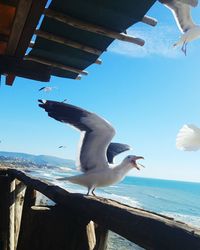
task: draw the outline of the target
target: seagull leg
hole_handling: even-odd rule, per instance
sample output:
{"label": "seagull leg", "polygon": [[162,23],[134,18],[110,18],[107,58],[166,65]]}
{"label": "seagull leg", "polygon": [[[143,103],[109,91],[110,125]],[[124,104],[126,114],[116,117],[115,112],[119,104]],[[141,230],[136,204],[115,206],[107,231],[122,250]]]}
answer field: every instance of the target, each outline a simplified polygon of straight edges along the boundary
{"label": "seagull leg", "polygon": [[92,188],[88,187],[88,191],[86,195],[86,196],[90,196],[89,195],[91,189]]}
{"label": "seagull leg", "polygon": [[94,191],[96,187],[93,188],[91,193],[95,196],[96,196],[94,192]]}
{"label": "seagull leg", "polygon": [[185,43],[185,57],[187,54],[187,44],[189,43]]}
{"label": "seagull leg", "polygon": [[181,49],[185,55],[186,57],[186,47],[187,43],[185,42],[184,42]]}

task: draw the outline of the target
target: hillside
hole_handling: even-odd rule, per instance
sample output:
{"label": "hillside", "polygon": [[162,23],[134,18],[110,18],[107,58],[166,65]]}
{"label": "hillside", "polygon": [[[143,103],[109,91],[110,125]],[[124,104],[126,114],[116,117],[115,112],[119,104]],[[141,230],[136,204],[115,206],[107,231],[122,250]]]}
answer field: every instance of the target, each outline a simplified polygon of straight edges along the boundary
{"label": "hillside", "polygon": [[75,163],[73,160],[65,159],[57,157],[46,155],[35,155],[23,153],[15,152],[10,152],[0,151],[0,163],[7,163],[16,165],[25,165],[28,167],[36,166],[41,167],[66,167],[73,168],[75,167]]}

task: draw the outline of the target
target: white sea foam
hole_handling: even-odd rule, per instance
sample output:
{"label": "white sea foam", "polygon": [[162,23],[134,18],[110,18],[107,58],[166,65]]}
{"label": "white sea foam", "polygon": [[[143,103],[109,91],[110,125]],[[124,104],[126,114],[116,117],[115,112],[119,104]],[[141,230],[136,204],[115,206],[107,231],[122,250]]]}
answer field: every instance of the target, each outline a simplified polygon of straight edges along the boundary
{"label": "white sea foam", "polygon": [[199,216],[189,215],[177,213],[169,212],[162,212],[162,214],[163,214],[170,217],[174,218],[176,220],[183,222],[187,224],[195,227],[200,228],[200,218]]}
{"label": "white sea foam", "polygon": [[106,193],[101,192],[99,195],[105,198],[112,199],[124,204],[128,205],[133,207],[142,208],[142,206],[138,200],[137,202],[137,200],[127,196],[118,195],[111,193],[106,192]]}

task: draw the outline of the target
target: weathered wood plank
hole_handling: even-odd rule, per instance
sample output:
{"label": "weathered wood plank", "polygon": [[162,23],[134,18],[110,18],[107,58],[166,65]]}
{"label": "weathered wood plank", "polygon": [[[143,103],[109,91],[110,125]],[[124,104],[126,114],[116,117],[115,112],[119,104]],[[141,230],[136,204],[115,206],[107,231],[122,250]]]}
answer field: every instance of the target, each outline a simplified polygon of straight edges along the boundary
{"label": "weathered wood plank", "polygon": [[[102,64],[102,60],[101,59],[97,59],[94,63],[100,65]],[[29,45],[29,48],[33,48],[35,43],[32,41],[31,41]],[[89,52],[92,53],[92,52],[93,51]],[[72,46],[71,45],[71,47],[72,47]],[[87,52],[87,51],[86,50],[86,52]]]}
{"label": "weathered wood plank", "polygon": [[108,37],[115,39],[132,43],[142,46],[144,45],[145,41],[139,38],[138,38],[124,34],[125,33],[119,33],[115,31],[111,30],[108,29],[103,27],[79,20],[70,16],[57,12],[51,9],[45,9],[45,11],[44,13],[47,17],[52,18],[59,21],[76,28],[87,31],[102,35]]}
{"label": "weathered wood plank", "polygon": [[9,199],[9,208],[8,206],[9,212],[9,224],[8,229],[9,233],[8,244],[8,250],[14,250],[15,248],[15,179],[10,179],[9,188],[9,195],[8,193]]}
{"label": "weathered wood plank", "polygon": [[11,33],[10,34],[8,43],[6,51],[7,56],[8,55],[14,55],[20,39],[28,14],[31,7],[32,1],[30,0],[19,0],[14,20],[12,27]]}
{"label": "weathered wood plank", "polygon": [[18,180],[16,180],[15,185],[15,229],[15,235],[14,233],[15,239],[15,250],[17,247],[19,233],[21,222],[22,211],[24,198],[25,190],[26,186],[21,182]]}
{"label": "weathered wood plank", "polygon": [[18,246],[18,250],[65,250],[63,249],[72,250],[93,250],[96,243],[95,239],[94,228],[93,223],[89,223],[84,217],[76,217],[68,212],[62,207],[57,206],[53,207],[37,206],[32,206],[29,212],[29,223],[27,228],[26,226],[26,234],[21,235],[21,240],[23,241],[23,245]]}
{"label": "weathered wood plank", "polygon": [[21,34],[19,42],[15,52],[15,56],[19,57],[23,57],[28,47],[35,30],[38,23],[43,12],[48,1],[49,0],[35,0],[30,2],[32,2],[32,4],[29,13],[27,17],[26,22],[24,26],[23,30]]}
{"label": "weathered wood plank", "polygon": [[9,195],[8,197],[9,189],[9,177],[5,175],[0,175],[0,249],[4,250],[8,250],[8,233],[9,215],[8,211],[9,203]]}
{"label": "weathered wood plank", "polygon": [[8,42],[9,36],[4,34],[1,34],[0,32],[0,41],[4,42]]}
{"label": "weathered wood plank", "polygon": [[28,240],[30,240],[30,232],[29,227],[31,222],[30,219],[30,214],[31,206],[33,206],[35,205],[36,197],[36,191],[30,187],[27,187],[25,193],[23,208],[22,213],[21,223],[19,235],[18,239],[17,250],[27,250],[26,245]]}
{"label": "weathered wood plank", "polygon": [[18,2],[18,0],[0,0],[0,3],[3,4],[16,7]]}
{"label": "weathered wood plank", "polygon": [[29,78],[34,80],[48,82],[50,79],[50,67],[38,63],[27,61],[14,57],[10,56],[0,55],[0,74],[9,74],[9,77],[13,77],[11,76],[14,75],[22,77]]}
{"label": "weathered wood plank", "polygon": [[96,245],[94,249],[95,250],[106,250],[107,248],[108,232],[108,230],[100,225],[97,225],[96,223],[95,233],[96,231]]}
{"label": "weathered wood plank", "polygon": [[36,30],[35,33],[38,36],[51,41],[62,44],[68,46],[84,51],[88,53],[94,54],[99,56],[99,55],[103,53],[103,51],[98,50],[98,49],[87,46],[71,40],[66,38],[57,36],[51,33],[46,32],[41,30]]}
{"label": "weathered wood plank", "polygon": [[43,64],[48,66],[57,68],[68,71],[83,75],[88,75],[88,72],[83,70],[79,69],[69,66],[59,63],[51,61],[41,58],[33,56],[30,56],[28,55],[23,58],[26,60],[32,61],[34,62]]}
{"label": "weathered wood plank", "polygon": [[146,24],[153,26],[156,26],[157,24],[157,20],[148,16],[144,16],[142,20],[141,21]]}
{"label": "weathered wood plank", "polygon": [[78,194],[71,194],[59,187],[54,185],[45,183],[39,180],[27,176],[22,172],[12,169],[14,170],[8,170],[9,175],[14,176],[30,187],[35,189],[44,194],[58,204],[63,205],[67,210],[73,214],[80,216],[80,214],[86,216],[88,220],[92,220],[96,223],[116,233],[145,248],[150,249],[175,250],[179,249],[184,250],[200,250],[200,231],[185,224],[174,220],[171,218],[154,213],[120,204],[120,203],[102,198],[89,197]]}

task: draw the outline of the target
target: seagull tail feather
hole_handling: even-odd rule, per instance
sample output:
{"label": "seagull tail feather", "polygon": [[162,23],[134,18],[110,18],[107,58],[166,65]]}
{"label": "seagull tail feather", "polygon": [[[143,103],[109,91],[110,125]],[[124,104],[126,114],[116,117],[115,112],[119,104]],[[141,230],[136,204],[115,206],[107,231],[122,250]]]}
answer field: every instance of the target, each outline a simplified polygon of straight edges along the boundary
{"label": "seagull tail feather", "polygon": [[199,128],[192,124],[188,124],[190,125],[184,125],[179,131],[176,138],[176,145],[177,149],[187,151],[195,151],[200,149],[200,128]]}

